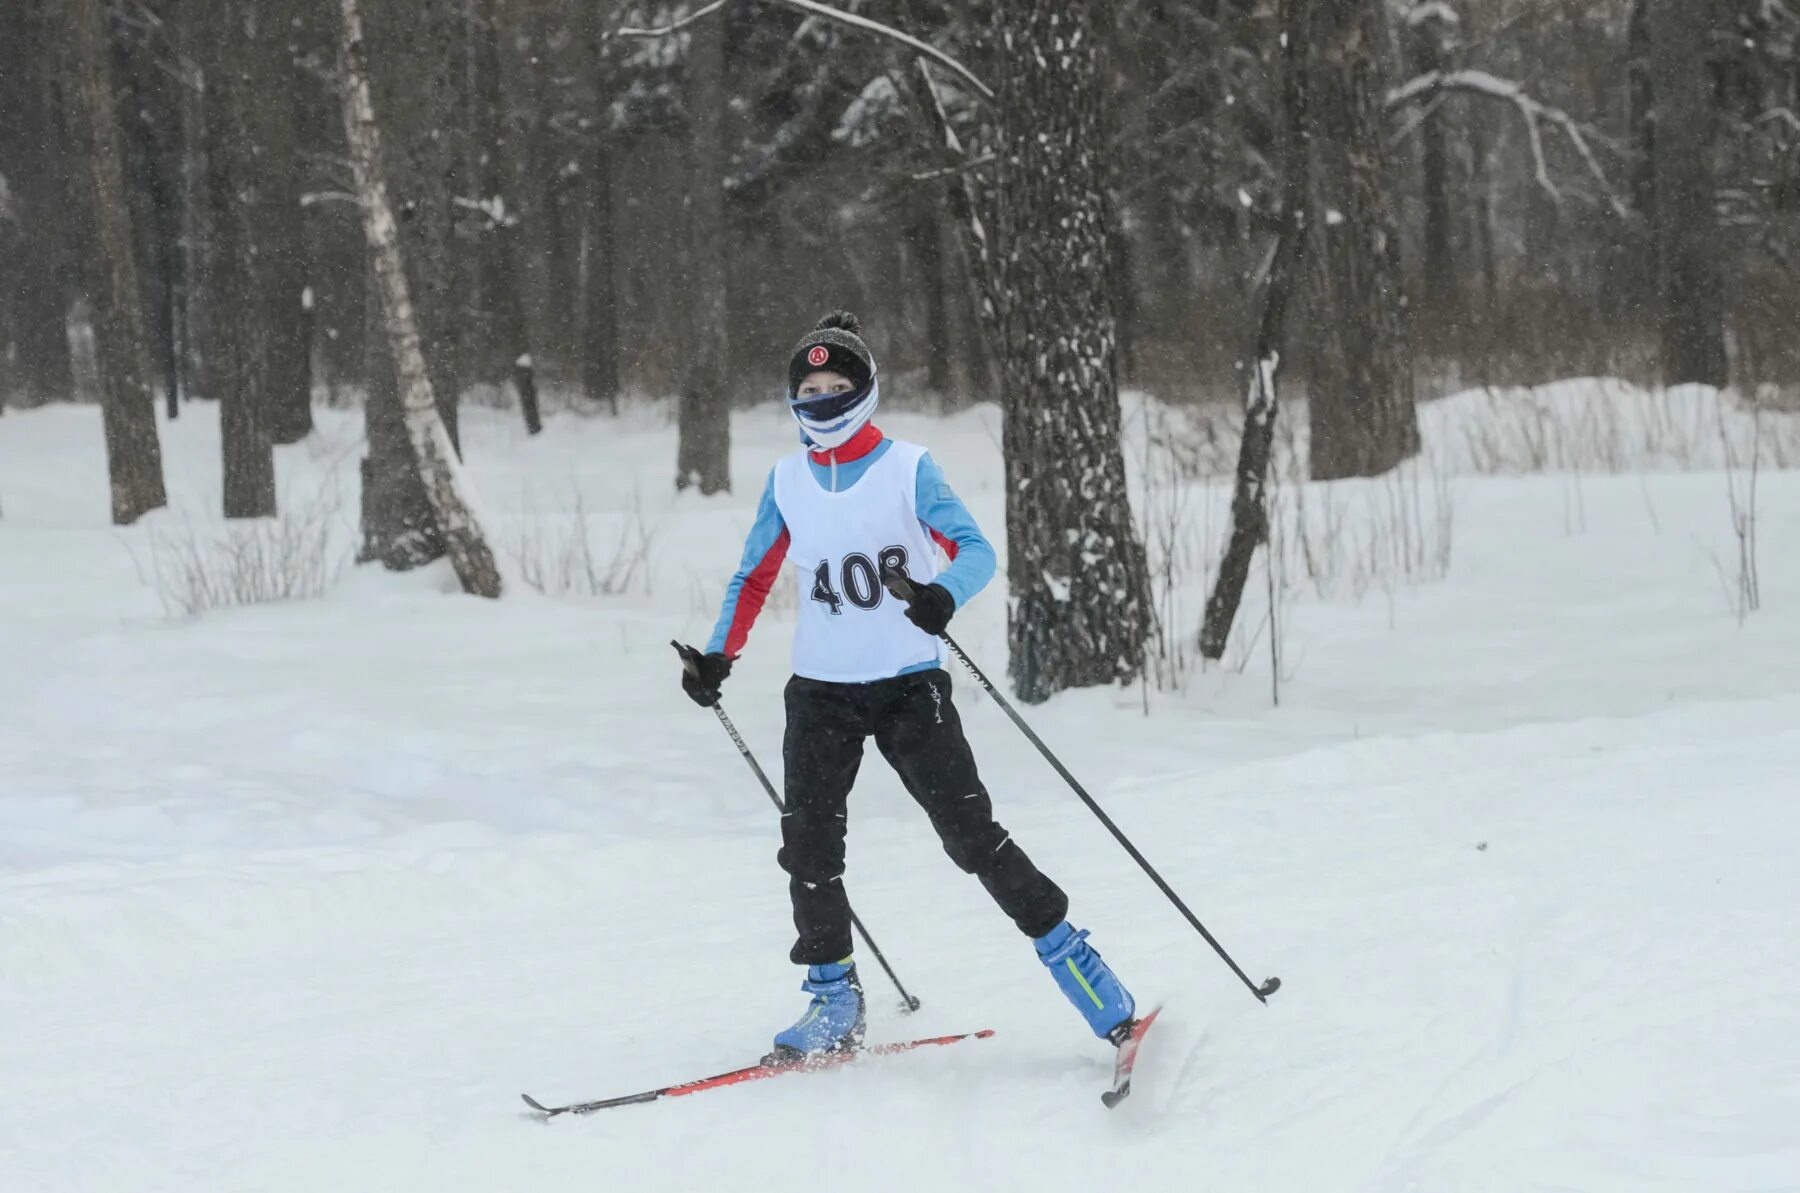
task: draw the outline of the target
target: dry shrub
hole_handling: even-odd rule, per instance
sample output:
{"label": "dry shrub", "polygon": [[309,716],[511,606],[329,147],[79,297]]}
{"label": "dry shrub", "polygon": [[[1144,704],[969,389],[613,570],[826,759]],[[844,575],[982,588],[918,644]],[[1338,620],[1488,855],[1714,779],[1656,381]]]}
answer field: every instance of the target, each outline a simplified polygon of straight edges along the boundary
{"label": "dry shrub", "polygon": [[628,509],[603,521],[617,523],[611,527],[597,526],[583,491],[576,485],[556,514],[526,513],[506,545],[520,580],[538,592],[551,597],[591,597],[620,595],[638,586],[646,595],[650,590],[649,564],[655,536],[643,510],[641,494],[635,491]]}
{"label": "dry shrub", "polygon": [[132,553],[141,579],[153,588],[169,616],[193,616],[212,609],[317,598],[330,588],[350,559],[348,540],[340,536],[339,504],[335,486],[327,483],[310,503],[276,517],[198,525],[185,518],[178,527],[158,526],[147,532],[147,561]]}

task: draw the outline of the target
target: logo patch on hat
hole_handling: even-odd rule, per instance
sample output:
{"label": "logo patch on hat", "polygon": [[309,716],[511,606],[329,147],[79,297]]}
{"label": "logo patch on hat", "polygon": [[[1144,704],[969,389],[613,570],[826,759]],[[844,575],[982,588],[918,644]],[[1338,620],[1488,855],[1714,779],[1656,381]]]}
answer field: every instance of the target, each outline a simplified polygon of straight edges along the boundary
{"label": "logo patch on hat", "polygon": [[829,350],[823,345],[815,345],[809,351],[807,357],[808,363],[815,368],[824,366],[829,361]]}

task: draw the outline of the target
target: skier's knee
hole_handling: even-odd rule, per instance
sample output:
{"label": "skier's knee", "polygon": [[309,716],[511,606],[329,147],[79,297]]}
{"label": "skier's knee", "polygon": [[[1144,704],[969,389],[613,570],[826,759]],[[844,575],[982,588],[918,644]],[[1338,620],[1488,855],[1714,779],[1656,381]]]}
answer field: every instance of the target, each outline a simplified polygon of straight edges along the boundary
{"label": "skier's knee", "polygon": [[841,840],[832,847],[807,849],[790,844],[782,846],[777,855],[778,865],[793,878],[811,884],[820,884],[842,878],[845,867],[844,848]]}
{"label": "skier's knee", "polygon": [[996,864],[1002,851],[1010,841],[1010,836],[997,825],[990,822],[983,829],[971,832],[960,832],[952,828],[940,828],[940,836],[945,852],[960,869],[971,875],[980,875]]}

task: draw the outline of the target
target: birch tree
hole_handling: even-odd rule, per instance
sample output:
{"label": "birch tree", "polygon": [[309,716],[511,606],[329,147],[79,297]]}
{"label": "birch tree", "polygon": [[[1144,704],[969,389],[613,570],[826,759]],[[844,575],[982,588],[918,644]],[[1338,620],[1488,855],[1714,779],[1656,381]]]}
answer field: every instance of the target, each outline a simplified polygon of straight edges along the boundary
{"label": "birch tree", "polygon": [[501,596],[503,579],[468,496],[457,454],[440,414],[424,354],[382,163],[381,137],[370,89],[359,0],[340,0],[342,95],[344,122],[364,228],[399,386],[405,429],[417,472],[456,573],[466,593],[491,598]]}

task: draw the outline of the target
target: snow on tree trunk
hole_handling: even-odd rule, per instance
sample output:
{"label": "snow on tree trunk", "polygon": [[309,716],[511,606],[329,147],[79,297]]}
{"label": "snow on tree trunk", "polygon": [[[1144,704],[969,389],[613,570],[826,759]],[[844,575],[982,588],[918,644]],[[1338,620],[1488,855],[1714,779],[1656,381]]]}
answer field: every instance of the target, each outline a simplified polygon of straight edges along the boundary
{"label": "snow on tree trunk", "polygon": [[1001,294],[1007,525],[1009,554],[1011,675],[1021,699],[1036,702],[1067,688],[1130,680],[1142,668],[1149,615],[1146,561],[1131,520],[1120,439],[1115,314],[1110,272],[1114,214],[1108,203],[1106,84],[1101,55],[1108,10],[1099,0],[1002,0],[995,11],[1000,121],[998,267]]}
{"label": "snow on tree trunk", "polygon": [[1317,480],[1380,475],[1418,451],[1419,436],[1403,313],[1404,294],[1386,145],[1390,130],[1384,103],[1388,92],[1386,8],[1376,0],[1319,0],[1302,11],[1291,8],[1285,34],[1305,47],[1312,95],[1313,189],[1310,258],[1312,316],[1308,321],[1311,476]]}
{"label": "snow on tree trunk", "polygon": [[101,394],[113,523],[126,526],[166,502],[155,416],[154,374],[149,360],[132,230],[123,174],[120,127],[114,100],[107,21],[101,0],[70,0],[64,11],[69,63],[65,86],[69,126],[80,162],[73,197],[86,222],[85,255]]}
{"label": "snow on tree trunk", "polygon": [[715,19],[699,22],[689,31],[688,86],[692,107],[692,176],[687,200],[688,318],[678,335],[684,368],[678,420],[677,489],[696,487],[705,495],[728,491],[730,431],[727,368],[729,341],[726,255],[729,244],[723,188],[727,165],[724,140],[725,92],[724,21]]}
{"label": "snow on tree trunk", "polygon": [[1651,160],[1655,192],[1652,226],[1657,252],[1664,384],[1695,382],[1724,386],[1728,378],[1714,185],[1709,154],[1717,128],[1708,63],[1714,20],[1712,7],[1692,0],[1646,0],[1650,57],[1649,82],[1654,130]]}
{"label": "snow on tree trunk", "polygon": [[370,89],[358,0],[341,0],[342,31],[341,56],[344,120],[363,223],[381,299],[386,334],[394,358],[405,428],[419,475],[454,568],[466,593],[487,597],[501,596],[502,579],[475,512],[467,499],[459,461],[436,402],[422,347],[381,162],[381,142]]}
{"label": "snow on tree trunk", "polygon": [[1250,364],[1245,399],[1245,423],[1235,479],[1230,531],[1214,589],[1208,601],[1198,645],[1205,659],[1222,659],[1257,548],[1268,543],[1267,478],[1278,405],[1278,384],[1286,313],[1296,275],[1302,266],[1308,238],[1311,144],[1309,72],[1305,69],[1305,42],[1293,34],[1295,23],[1303,19],[1296,10],[1311,0],[1282,0],[1283,28],[1291,33],[1284,47],[1281,105],[1282,224],[1262,289],[1262,304]]}

